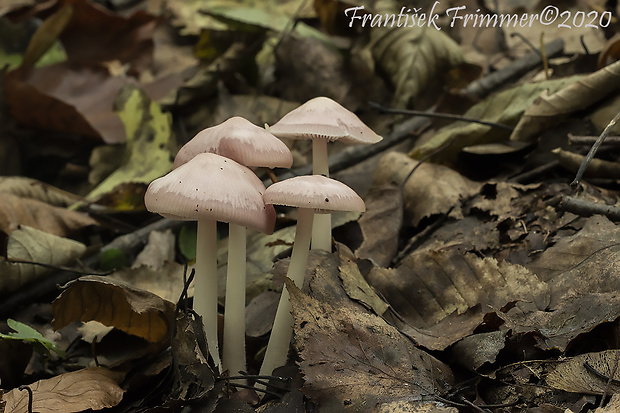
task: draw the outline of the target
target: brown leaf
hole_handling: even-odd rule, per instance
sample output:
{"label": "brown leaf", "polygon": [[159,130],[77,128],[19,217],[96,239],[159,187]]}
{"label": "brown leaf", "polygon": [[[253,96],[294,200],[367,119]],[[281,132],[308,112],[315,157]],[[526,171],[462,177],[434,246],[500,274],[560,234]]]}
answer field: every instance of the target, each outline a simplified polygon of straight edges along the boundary
{"label": "brown leaf", "polygon": [[[483,321],[484,315],[492,309],[498,309],[514,301],[519,311],[532,311],[546,308],[549,300],[547,286],[525,268],[505,262],[498,262],[491,258],[482,259],[472,254],[461,254],[455,246],[437,250],[426,250],[416,251],[405,258],[399,266],[393,269],[373,268],[368,276],[368,282],[383,295],[387,301],[411,328],[405,332],[426,348],[441,350],[468,335]],[[449,335],[442,322],[445,318],[452,327]]]}
{"label": "brown leaf", "polygon": [[[119,385],[124,375],[101,367],[84,369],[59,375],[49,379],[37,381],[29,386],[33,393],[33,401],[32,410],[41,413],[66,413],[79,412],[90,409],[99,410],[116,406],[121,401],[124,391]],[[28,413],[28,392],[15,389],[2,396],[7,403],[6,411],[13,413]]]}
{"label": "brown leaf", "polygon": [[302,391],[313,400],[319,403],[321,411],[347,411],[370,412],[386,403],[401,401],[413,407],[429,404],[418,399],[421,395],[435,392],[441,381],[452,382],[450,368],[417,348],[404,336],[380,318],[360,310],[356,311],[351,308],[335,307],[329,303],[319,301],[304,294],[287,278],[295,320],[296,345],[302,360],[300,364],[306,380]]}
{"label": "brown leaf", "polygon": [[93,225],[97,225],[98,222],[83,213],[49,205],[49,204],[33,199],[25,198],[21,198],[8,193],[0,193],[0,230],[8,234],[15,230],[20,226],[28,226],[58,236],[66,236],[82,228]]}
{"label": "brown leaf", "polygon": [[527,108],[512,133],[510,139],[520,141],[531,141],[536,139],[540,133],[546,130],[568,115],[587,108],[614,92],[620,87],[620,62],[616,62],[578,80],[550,95],[544,93]]}
{"label": "brown leaf", "polygon": [[78,201],[81,197],[55,187],[51,185],[32,178],[17,176],[8,176],[6,177],[0,177],[0,192],[12,194],[21,198],[28,198],[37,200],[52,205],[66,207]]}
{"label": "brown leaf", "polygon": [[[587,178],[603,178],[616,179],[620,178],[620,163],[598,159],[594,158],[588,165],[583,176]],[[586,156],[558,148],[552,150],[553,153],[562,167],[575,174],[576,174],[585,157]]]}
{"label": "brown leaf", "polygon": [[53,302],[52,309],[54,319],[52,323],[55,329],[59,329],[75,321],[89,321],[94,320],[108,326],[112,326],[122,331],[142,338],[152,343],[165,342],[170,338],[170,330],[174,316],[174,304],[157,296],[152,293],[132,287],[119,281],[96,276],[84,276],[69,284],[68,288]]}
{"label": "brown leaf", "polygon": [[364,198],[366,210],[358,221],[363,237],[363,243],[354,251],[359,258],[369,259],[378,266],[387,267],[395,256],[398,250],[399,234],[402,226],[403,216],[403,202],[400,189],[394,185],[373,186]]}
{"label": "brown leaf", "polygon": [[584,354],[559,362],[549,373],[546,377],[546,383],[551,387],[569,392],[593,394],[612,393],[620,393],[620,385],[617,384],[620,377],[620,350],[609,350],[597,353],[590,353]]}
{"label": "brown leaf", "polygon": [[6,93],[12,114],[18,122],[33,127],[55,131],[68,132],[92,138],[102,139],[108,143],[121,143],[126,139],[124,126],[116,113],[112,110],[114,99],[121,86],[130,81],[124,78],[111,77],[105,69],[93,67],[80,67],[67,62],[63,62],[27,71],[13,70],[6,75]]}
{"label": "brown leaf", "polygon": [[460,207],[461,200],[478,192],[481,185],[468,179],[457,172],[444,166],[426,163],[420,164],[403,153],[391,152],[381,158],[373,179],[373,185],[395,183],[401,186],[415,166],[420,165],[413,174],[406,182],[403,189],[404,208],[405,218],[415,226],[424,218],[432,215],[447,213],[451,208],[455,207],[451,214],[456,218],[462,218]]}

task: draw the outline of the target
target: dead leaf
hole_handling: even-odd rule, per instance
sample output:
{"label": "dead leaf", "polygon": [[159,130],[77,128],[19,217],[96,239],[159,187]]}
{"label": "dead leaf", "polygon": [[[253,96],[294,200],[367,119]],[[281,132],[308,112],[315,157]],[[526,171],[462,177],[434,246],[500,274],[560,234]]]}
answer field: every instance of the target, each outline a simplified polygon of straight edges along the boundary
{"label": "dead leaf", "polygon": [[75,321],[88,321],[95,320],[107,326],[112,326],[127,333],[144,339],[152,343],[167,342],[171,335],[170,329],[174,318],[175,305],[149,292],[141,290],[119,281],[97,276],[86,276],[78,279],[70,284],[53,303],[52,310],[54,317],[52,323],[55,329],[59,329]]}
{"label": "dead leaf", "polygon": [[52,46],[56,41],[69,22],[73,14],[73,8],[68,4],[66,4],[58,10],[43,22],[34,34],[31,39],[22,61],[22,68],[27,69],[32,68],[35,64]]}
{"label": "dead leaf", "polygon": [[[583,176],[587,178],[603,178],[616,179],[620,178],[620,164],[616,162],[602,160],[594,158],[588,165]],[[575,175],[586,156],[558,148],[552,150],[560,165]]]}
{"label": "dead leaf", "polygon": [[400,189],[391,183],[380,186],[373,186],[364,198],[366,210],[358,221],[363,237],[362,244],[354,251],[357,257],[370,260],[377,266],[388,267],[398,251],[399,236],[403,220],[403,201]]}
{"label": "dead leaf", "polygon": [[493,331],[493,332],[473,334],[455,343],[450,350],[452,357],[461,365],[471,370],[476,370],[486,363],[495,363],[498,354],[505,346],[507,331]]}
{"label": "dead leaf", "polygon": [[147,291],[173,303],[178,302],[184,287],[183,281],[184,265],[172,261],[168,261],[157,267],[145,265],[138,267],[127,268],[121,269],[107,276],[107,278],[117,280],[128,284],[135,288]]}
{"label": "dead leaf", "polygon": [[[411,328],[404,331],[420,344],[429,349],[441,350],[472,333],[477,326],[482,323],[485,314],[493,310],[498,310],[510,303],[515,303],[515,310],[526,312],[547,308],[549,300],[548,287],[533,274],[523,267],[489,258],[482,259],[470,253],[462,254],[454,247],[445,247],[438,250],[417,250],[405,258],[398,267],[391,269],[373,268],[367,277],[369,284],[379,291],[386,300]],[[446,319],[445,323],[452,325],[449,332],[441,322]]]}
{"label": "dead leaf", "polygon": [[[90,409],[99,410],[116,406],[121,401],[124,391],[119,385],[124,376],[124,373],[114,372],[100,367],[84,369],[59,375],[48,379],[37,381],[29,386],[33,393],[32,411],[40,413],[66,413],[79,412]],[[3,399],[7,402],[6,409],[12,413],[28,413],[28,392],[14,389],[3,395]]]}
{"label": "dead leaf", "polygon": [[94,67],[84,67],[65,62],[30,70],[30,71],[15,70],[7,73],[6,93],[12,114],[19,123],[33,127],[66,133],[72,133],[96,139],[101,139],[109,143],[117,143],[126,141],[121,121],[112,110],[112,104],[117,93],[121,86],[129,81],[123,78],[111,77],[105,69]]}
{"label": "dead leaf", "polygon": [[0,178],[0,193],[8,193],[23,198],[28,198],[40,201],[55,206],[66,207],[77,201],[81,197],[53,186],[47,183],[31,178],[19,176],[6,176]]}
{"label": "dead leaf", "polygon": [[[551,94],[562,87],[575,81],[576,77],[572,78],[551,80],[535,83],[527,83],[515,86],[489,96],[466,111],[462,116],[485,121],[510,126],[516,125],[522,115],[543,91],[548,90]],[[418,159],[436,151],[445,145],[450,145],[434,156],[436,162],[443,161],[456,162],[458,153],[461,149],[467,146],[504,141],[509,137],[509,131],[497,129],[483,124],[467,122],[456,121],[438,130],[430,139],[415,146],[410,155]]]}
{"label": "dead leaf", "polygon": [[614,92],[620,87],[620,62],[616,62],[589,75],[577,79],[553,93],[552,91],[544,92],[526,109],[511,135],[509,139],[519,141],[531,141],[536,140],[539,134],[569,115],[573,113],[587,108]]}
{"label": "dead leaf", "polygon": [[154,231],[149,234],[147,243],[143,250],[137,255],[132,265],[133,270],[134,269],[145,266],[158,270],[162,268],[167,262],[174,262],[175,256],[175,236],[170,229],[164,232],[160,231]]}
{"label": "dead leaf", "polygon": [[[23,226],[9,234],[7,246],[7,259],[22,260],[54,266],[62,266],[70,263],[81,256],[86,251],[86,246],[76,241],[60,237],[25,226]],[[40,278],[51,270],[43,266],[23,263],[12,263],[0,258],[0,295],[12,292],[23,286]]]}
{"label": "dead leaf", "polygon": [[97,225],[98,222],[83,213],[49,205],[49,204],[33,199],[25,198],[21,198],[8,193],[2,193],[0,196],[0,230],[8,234],[15,230],[21,226],[27,226],[58,236],[66,236],[88,226]]}
{"label": "dead leaf", "polygon": [[620,393],[620,385],[617,383],[620,378],[620,350],[608,350],[603,352],[593,353],[588,353],[577,356],[570,359],[558,362],[545,378],[546,383],[551,387],[569,392],[592,394],[601,394],[604,392],[607,394]]}
{"label": "dead leaf", "polygon": [[[424,163],[419,166],[411,177],[406,182],[403,189],[405,219],[416,227],[423,218],[438,214],[444,214],[454,207],[451,216],[458,218],[464,217],[460,208],[460,201],[478,192],[480,188],[479,184],[468,179],[452,169],[440,165]],[[382,157],[373,177],[373,185],[394,183],[401,186],[409,174],[419,163],[404,154],[396,152],[390,152]]]}
{"label": "dead leaf", "polygon": [[301,358],[300,365],[306,381],[302,391],[312,400],[318,403],[322,411],[347,411],[370,412],[386,403],[401,401],[418,406],[431,403],[419,401],[421,395],[436,392],[440,381],[452,382],[450,368],[417,348],[406,338],[380,318],[362,311],[349,308],[335,307],[329,303],[317,300],[304,294],[287,278],[295,322],[295,342]]}
{"label": "dead leaf", "polygon": [[390,28],[374,27],[371,31],[371,42],[370,47],[376,64],[389,78],[395,90],[392,105],[398,108],[405,108],[433,81],[439,80],[437,74],[464,62],[464,58],[458,44],[443,32],[431,28],[419,27],[414,30],[404,30],[400,27]]}

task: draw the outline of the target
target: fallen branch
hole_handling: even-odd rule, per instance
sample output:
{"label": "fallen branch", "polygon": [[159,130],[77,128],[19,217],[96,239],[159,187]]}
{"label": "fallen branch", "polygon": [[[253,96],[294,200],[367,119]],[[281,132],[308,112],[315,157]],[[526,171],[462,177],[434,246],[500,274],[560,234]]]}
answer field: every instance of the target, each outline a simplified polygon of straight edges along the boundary
{"label": "fallen branch", "polygon": [[615,205],[604,205],[568,196],[563,198],[559,205],[563,209],[578,215],[587,217],[597,214],[604,215],[612,221],[620,221],[620,207]]}

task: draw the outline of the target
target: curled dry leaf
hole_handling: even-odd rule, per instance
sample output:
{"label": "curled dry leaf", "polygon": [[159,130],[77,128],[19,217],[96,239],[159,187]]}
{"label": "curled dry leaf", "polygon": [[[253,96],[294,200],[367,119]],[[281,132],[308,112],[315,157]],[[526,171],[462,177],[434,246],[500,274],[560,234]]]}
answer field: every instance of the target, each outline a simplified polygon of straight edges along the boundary
{"label": "curled dry leaf", "polygon": [[[86,246],[76,241],[60,237],[25,226],[23,226],[9,234],[7,246],[7,259],[22,260],[54,266],[62,266],[70,263],[81,256],[86,251]],[[48,273],[50,269],[43,266],[30,264],[9,262],[4,259],[0,259],[0,294],[5,294],[16,290],[26,284],[32,282]]]}
{"label": "curled dry leaf", "polygon": [[554,93],[548,92],[542,94],[527,108],[511,135],[510,139],[518,141],[531,141],[536,139],[540,133],[546,130],[560,120],[574,112],[585,109],[613,93],[620,87],[620,62],[616,62],[587,76],[578,78],[573,82]]}
{"label": "curled dry leaf", "polygon": [[[99,410],[116,406],[122,399],[124,391],[119,385],[124,376],[123,373],[116,372],[100,367],[84,369],[59,375],[49,379],[37,381],[29,386],[33,393],[32,411],[39,413],[70,413],[88,410]],[[13,413],[28,413],[28,392],[14,389],[3,395],[3,399],[6,403],[6,411]]]}
{"label": "curled dry leaf", "polygon": [[91,218],[86,214],[50,205],[46,203],[33,199],[23,198],[7,193],[2,193],[0,197],[0,230],[8,234],[15,230],[20,226],[28,226],[58,236],[66,236],[82,228],[93,225],[97,225],[97,221]]}
{"label": "curled dry leaf", "polygon": [[422,395],[433,393],[444,387],[440,383],[451,383],[453,379],[449,367],[414,346],[412,342],[379,317],[351,307],[334,307],[331,303],[319,301],[302,293],[291,281],[287,279],[295,321],[295,342],[301,357],[300,365],[305,377],[305,384],[302,390],[310,399],[317,402],[323,411],[373,411],[385,403],[402,402],[413,408],[433,403],[420,401]]}
{"label": "curled dry leaf", "polygon": [[88,321],[95,320],[107,326],[112,326],[129,334],[137,336],[153,343],[166,343],[170,336],[175,305],[149,292],[135,288],[117,280],[108,279],[97,276],[85,276],[71,283],[53,303],[52,308],[54,318],[52,323],[55,329],[59,329],[75,321]]}
{"label": "curled dry leaf", "polygon": [[[481,185],[468,179],[452,169],[436,164],[422,163],[406,182],[403,189],[404,209],[405,218],[415,226],[424,218],[432,215],[447,213],[452,207],[456,207],[450,214],[456,218],[464,217],[459,207],[461,200],[477,193]],[[401,186],[409,174],[419,163],[402,153],[391,152],[382,157],[373,178],[373,185],[395,183]]]}
{"label": "curled dry leaf", "polygon": [[[601,178],[620,179],[620,163],[602,160],[600,159],[592,159],[584,173],[584,177],[589,178]],[[585,158],[585,156],[558,148],[551,150],[562,167],[575,174],[576,174],[581,164]]]}
{"label": "curled dry leaf", "polygon": [[430,28],[418,28],[414,30],[404,30],[398,27],[392,28],[383,28],[377,27],[371,29],[371,50],[376,64],[389,78],[394,88],[393,106],[400,108],[407,107],[420,93],[430,83],[437,80],[437,74],[464,62],[464,58],[458,44],[443,32]]}
{"label": "curled dry leaf", "polygon": [[569,392],[592,394],[604,394],[620,393],[620,385],[617,383],[620,378],[620,350],[608,350],[603,352],[583,354],[564,361],[559,361],[547,375],[545,379],[547,384],[551,387]]}

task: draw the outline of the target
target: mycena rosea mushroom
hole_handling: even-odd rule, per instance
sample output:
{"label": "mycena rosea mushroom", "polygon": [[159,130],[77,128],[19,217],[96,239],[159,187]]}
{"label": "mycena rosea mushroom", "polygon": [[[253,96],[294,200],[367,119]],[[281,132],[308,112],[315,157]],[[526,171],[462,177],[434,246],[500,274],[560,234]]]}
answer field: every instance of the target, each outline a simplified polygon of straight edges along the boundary
{"label": "mycena rosea mushroom", "polygon": [[[174,161],[175,168],[187,162],[200,153],[214,153],[231,159],[247,167],[290,168],[293,161],[290,151],[284,143],[266,130],[241,117],[233,117],[218,125],[205,129],[200,132],[179,150]],[[245,297],[246,275],[246,228],[231,221],[229,228],[228,261],[224,318],[223,357],[223,368],[233,375],[246,370],[245,355]]]}
{"label": "mycena rosea mushroom", "polygon": [[[264,199],[266,204],[271,204],[298,207],[298,215],[295,239],[287,275],[298,287],[302,287],[308,259],[310,242],[312,234],[312,224],[315,213],[322,214],[337,211],[355,211],[362,212],[366,209],[363,201],[356,192],[341,182],[319,175],[311,175],[287,179],[271,185],[265,190]],[[271,375],[274,368],[284,365],[292,335],[293,320],[288,292],[284,286],[281,296],[263,363],[260,371],[260,375]]]}
{"label": "mycena rosea mushroom", "polygon": [[[273,232],[275,221],[275,211],[272,205],[265,205],[262,196],[265,189],[263,184],[250,169],[230,159],[212,153],[201,153],[168,174],[151,182],[145,195],[145,204],[148,210],[159,214],[170,219],[198,221],[196,272],[194,283],[194,310],[202,316],[210,353],[217,367],[221,369],[217,338],[217,248],[216,221],[234,223],[242,227],[249,227],[269,234]],[[242,238],[245,243],[245,231]]]}
{"label": "mycena rosea mushroom", "polygon": [[[347,144],[373,144],[381,141],[382,137],[378,135],[361,121],[355,114],[331,99],[326,97],[316,97],[285,115],[282,119],[269,128],[270,132],[279,138],[300,139],[313,139],[313,174],[329,177],[327,142],[338,141]],[[312,249],[322,249],[331,251],[331,220],[330,215],[316,216],[313,230]]]}

